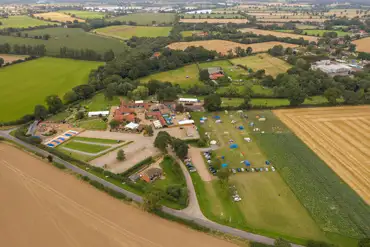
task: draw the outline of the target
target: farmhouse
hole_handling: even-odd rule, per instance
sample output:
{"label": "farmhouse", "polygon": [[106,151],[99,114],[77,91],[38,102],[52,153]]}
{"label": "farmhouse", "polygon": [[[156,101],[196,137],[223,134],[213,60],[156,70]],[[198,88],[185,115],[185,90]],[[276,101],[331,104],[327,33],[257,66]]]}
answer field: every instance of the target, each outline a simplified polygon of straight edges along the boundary
{"label": "farmhouse", "polygon": [[153,182],[162,176],[162,169],[158,168],[152,168],[148,169],[142,173],[140,178],[146,182],[149,183]]}
{"label": "farmhouse", "polygon": [[217,80],[219,78],[224,76],[224,73],[221,67],[210,67],[207,69],[209,74],[209,79],[213,80]]}

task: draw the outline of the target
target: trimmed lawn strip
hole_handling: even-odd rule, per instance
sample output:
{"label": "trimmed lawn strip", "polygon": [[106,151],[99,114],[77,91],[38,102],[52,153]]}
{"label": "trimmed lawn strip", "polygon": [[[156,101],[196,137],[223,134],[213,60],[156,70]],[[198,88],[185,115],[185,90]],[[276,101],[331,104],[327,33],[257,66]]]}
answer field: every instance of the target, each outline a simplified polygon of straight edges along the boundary
{"label": "trimmed lawn strip", "polygon": [[82,128],[88,130],[106,130],[107,126],[107,123],[101,119],[99,118],[95,119],[91,119],[83,120],[75,123],[78,128]]}
{"label": "trimmed lawn strip", "polygon": [[74,142],[76,141],[72,140],[70,141],[64,145],[64,147],[84,152],[91,153],[91,154],[98,153],[105,150],[111,148],[107,146],[103,146],[92,144],[83,143],[79,142]]}
{"label": "trimmed lawn strip", "polygon": [[118,144],[117,140],[109,139],[92,138],[86,137],[81,137],[77,136],[72,139],[72,140],[76,140],[92,142],[98,143],[109,144]]}

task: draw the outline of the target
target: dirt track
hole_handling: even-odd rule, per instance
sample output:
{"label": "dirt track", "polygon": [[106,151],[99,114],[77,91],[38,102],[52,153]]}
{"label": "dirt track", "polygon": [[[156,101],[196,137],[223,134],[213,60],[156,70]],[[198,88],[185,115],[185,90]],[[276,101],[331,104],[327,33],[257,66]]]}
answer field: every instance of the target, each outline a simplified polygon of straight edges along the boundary
{"label": "dirt track", "polygon": [[286,110],[277,110],[273,112],[323,160],[370,205],[370,106],[357,106],[355,107],[317,108],[306,109]]}
{"label": "dirt track", "polygon": [[109,196],[72,176],[61,171],[15,148],[0,143],[0,193],[2,200],[0,214],[0,242],[2,246],[21,247],[19,246],[35,247],[100,246],[122,247],[149,246],[217,246],[229,247],[234,245],[187,228],[181,225],[164,220],[135,208]]}

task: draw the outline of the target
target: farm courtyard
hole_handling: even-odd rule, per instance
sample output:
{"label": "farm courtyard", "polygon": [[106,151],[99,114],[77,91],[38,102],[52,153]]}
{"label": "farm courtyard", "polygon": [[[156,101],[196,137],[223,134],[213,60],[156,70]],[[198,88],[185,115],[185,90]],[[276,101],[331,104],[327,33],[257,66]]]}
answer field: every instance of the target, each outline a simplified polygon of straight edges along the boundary
{"label": "farm courtyard", "polygon": [[2,90],[0,90],[0,110],[2,113],[0,117],[0,122],[5,122],[19,119],[25,115],[33,112],[35,104],[45,104],[45,97],[53,94],[57,94],[61,97],[69,90],[75,86],[86,83],[88,79],[89,72],[103,63],[96,62],[45,57],[0,69],[0,86]]}

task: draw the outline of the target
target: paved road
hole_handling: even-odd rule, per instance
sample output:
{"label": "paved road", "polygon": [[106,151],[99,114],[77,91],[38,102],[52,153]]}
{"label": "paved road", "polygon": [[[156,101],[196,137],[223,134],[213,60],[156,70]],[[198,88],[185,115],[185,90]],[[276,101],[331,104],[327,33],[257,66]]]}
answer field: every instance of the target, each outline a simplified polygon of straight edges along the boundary
{"label": "paved road", "polygon": [[[247,232],[223,225],[213,222],[205,218],[201,212],[199,206],[196,196],[194,187],[192,181],[188,172],[185,172],[186,176],[187,186],[188,184],[190,203],[192,208],[189,210],[176,210],[165,207],[161,208],[165,212],[183,219],[189,220],[194,222],[200,225],[217,231],[235,236],[257,242],[273,245],[274,239],[260,235]],[[55,161],[62,164],[72,171],[81,175],[89,177],[92,180],[98,181],[105,186],[110,188],[123,194],[137,202],[142,203],[143,199],[139,196],[131,192],[125,190],[100,178],[61,159],[45,151],[34,146],[24,142],[10,135],[9,134],[11,130],[6,131],[0,131],[0,136],[10,140],[32,151],[40,154],[44,156],[52,155]],[[294,247],[302,247],[299,245],[291,244]],[[180,167],[185,168],[182,162]],[[195,202],[197,205],[193,206]],[[199,215],[199,210],[201,215]]]}

